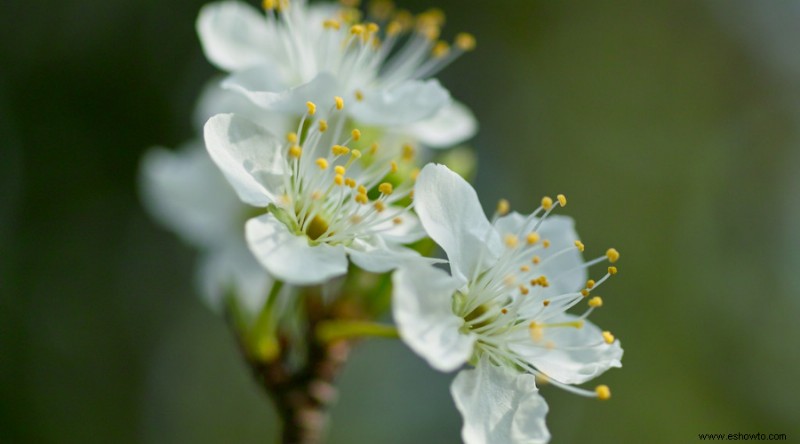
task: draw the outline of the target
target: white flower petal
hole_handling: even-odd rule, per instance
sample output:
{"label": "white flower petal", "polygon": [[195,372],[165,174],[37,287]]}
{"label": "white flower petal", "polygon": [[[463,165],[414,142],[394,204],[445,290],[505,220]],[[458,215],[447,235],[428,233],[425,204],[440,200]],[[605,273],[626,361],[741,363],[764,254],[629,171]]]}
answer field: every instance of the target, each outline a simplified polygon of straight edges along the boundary
{"label": "white flower petal", "polygon": [[385,89],[378,89],[367,91],[363,101],[353,103],[350,109],[353,117],[359,122],[370,125],[387,126],[393,126],[408,125],[432,117],[450,103],[451,99],[448,91],[442,87],[437,80],[418,81],[414,80],[405,82],[393,87]]}
{"label": "white flower petal", "polygon": [[293,130],[295,121],[293,117],[279,113],[269,112],[253,103],[241,94],[227,89],[223,89],[221,85],[222,79],[214,78],[206,84],[198,99],[194,112],[194,121],[197,128],[201,129],[212,116],[222,113],[232,113],[246,118],[264,127],[272,134],[281,135]]}
{"label": "white flower petal", "polygon": [[370,239],[356,239],[346,250],[352,262],[359,267],[367,271],[374,273],[383,273],[394,269],[406,262],[412,260],[423,260],[419,253],[411,249],[398,246],[394,246],[385,242],[380,237],[374,236]]}
{"label": "white flower petal", "polygon": [[425,146],[436,148],[449,147],[467,140],[473,137],[477,131],[478,127],[477,121],[471,111],[464,104],[453,101],[450,105],[444,107],[432,117],[413,124],[406,128],[404,132],[414,137]]}
{"label": "white flower petal", "polygon": [[[481,207],[475,190],[462,178],[443,165],[429,164],[423,168],[416,181],[414,196],[416,212],[423,226],[429,235],[446,253],[450,263],[453,276],[466,281],[477,272],[479,258],[483,255],[483,262],[487,263],[496,259],[497,253],[501,248],[498,235],[487,219]],[[481,251],[486,243],[487,251],[482,254]]]}
{"label": "white flower petal", "polygon": [[[373,228],[378,232],[380,237],[390,243],[409,244],[420,240],[427,236],[416,215],[400,207],[390,207],[385,210],[386,218],[392,218],[385,222],[377,225]],[[395,217],[399,217],[401,222],[399,224],[394,222]]]}
{"label": "white flower petal", "polygon": [[[584,262],[581,252],[575,246],[575,241],[579,239],[574,227],[574,221],[571,217],[550,214],[537,231],[543,240],[546,239],[550,241],[550,247],[537,253],[543,259],[538,270],[548,278],[550,285],[541,296],[545,298],[555,295],[579,291],[584,287],[588,277],[588,270],[581,266]],[[535,227],[540,219],[536,218],[526,223],[527,217],[515,212],[513,212],[503,217],[498,219],[495,226],[500,233],[519,234],[523,237]],[[565,249],[570,249],[571,251],[563,253],[551,260],[547,258]]]}
{"label": "white flower petal", "polygon": [[224,80],[222,86],[243,95],[258,106],[267,110],[286,113],[303,114],[306,109],[306,101],[318,102],[327,99],[332,105],[334,97],[338,91],[336,79],[330,74],[325,72],[319,74],[309,82],[293,87],[277,81],[274,67],[267,65],[262,65],[235,73]]}
{"label": "white flower petal", "polygon": [[[560,327],[544,328],[542,338],[535,342],[526,332],[522,332],[509,343],[510,348],[549,377],[565,384],[580,384],[592,379],[613,367],[621,367],[621,360],[623,353],[619,340],[615,340],[612,344],[605,344],[600,328],[585,320],[582,328]],[[566,313],[549,319],[548,323],[572,322],[580,318]]]}
{"label": "white flower petal", "polygon": [[254,317],[261,309],[273,282],[262,266],[258,263],[242,239],[227,244],[224,248],[210,251],[202,259],[198,268],[197,281],[201,293],[208,304],[214,309],[218,311],[222,309],[226,295],[231,291],[236,296],[240,306],[248,316]]}
{"label": "white flower petal", "polygon": [[150,149],[143,157],[140,169],[140,187],[143,204],[158,221],[175,232],[187,242],[202,247],[224,244],[230,239],[242,236],[244,211],[247,207],[243,204],[205,151],[200,141],[192,141],[176,151],[159,148]]}
{"label": "white flower petal", "polygon": [[392,276],[393,288],[393,315],[403,341],[415,352],[421,356],[434,368],[441,371],[452,371],[465,363],[472,356],[475,336],[461,333],[460,328],[463,324],[463,320],[452,312],[452,296],[461,283],[443,271],[429,265],[407,264],[396,271]]}
{"label": "white flower petal", "polygon": [[344,247],[324,244],[310,245],[308,238],[304,235],[296,235],[269,213],[249,220],[246,225],[246,237],[251,250],[255,256],[273,277],[284,282],[295,285],[310,285],[322,283],[329,279],[346,273],[348,264]]}
{"label": "white flower petal", "polygon": [[534,375],[516,372],[508,368],[494,366],[486,359],[482,359],[476,369],[462,370],[452,382],[451,391],[454,401],[464,420],[462,431],[462,438],[466,444],[523,443],[547,443],[551,436],[544,421],[549,407],[537,391]]}
{"label": "white flower petal", "polygon": [[280,156],[281,142],[266,130],[247,119],[231,114],[220,114],[209,119],[204,129],[206,147],[212,158],[244,202],[259,207],[265,207],[274,200],[274,191],[283,183],[284,163]]}
{"label": "white flower petal", "polygon": [[196,26],[205,55],[214,64],[222,70],[233,71],[244,69],[264,62],[272,57],[272,47],[275,43],[275,34],[270,30],[262,13],[245,3],[237,1],[224,1],[206,5],[201,9]]}

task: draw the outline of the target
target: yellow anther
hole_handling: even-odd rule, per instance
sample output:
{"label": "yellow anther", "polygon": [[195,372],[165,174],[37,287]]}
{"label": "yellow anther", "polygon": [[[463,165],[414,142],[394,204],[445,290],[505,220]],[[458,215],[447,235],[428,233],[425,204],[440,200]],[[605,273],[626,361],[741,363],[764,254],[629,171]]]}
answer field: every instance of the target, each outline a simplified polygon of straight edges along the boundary
{"label": "yellow anther", "polygon": [[574,244],[578,249],[581,253],[582,252],[585,250],[585,246],[581,241],[577,240],[574,243]]}
{"label": "yellow anther", "polygon": [[440,27],[434,24],[426,23],[418,23],[417,31],[429,40],[431,41],[435,41],[439,38],[441,31]]}
{"label": "yellow anther", "polygon": [[377,24],[373,23],[368,23],[366,27],[367,32],[371,34],[377,33],[378,32],[380,28]]}
{"label": "yellow anther", "polygon": [[551,301],[547,299],[546,299],[542,301],[542,303],[544,307],[548,307],[550,305]]}
{"label": "yellow anther", "polygon": [[363,185],[359,185],[357,189],[358,193],[361,194],[367,194],[367,190],[365,186]]}
{"label": "yellow anther", "polygon": [[296,145],[298,138],[297,134],[293,132],[289,132],[286,137],[288,142]]}
{"label": "yellow anther", "polygon": [[391,183],[385,182],[380,184],[378,188],[381,193],[385,195],[391,195],[393,191],[393,187]]}
{"label": "yellow anther", "polygon": [[539,277],[539,282],[538,280],[539,285],[545,288],[549,287],[549,283],[545,275]]}
{"label": "yellow anther", "polygon": [[402,147],[402,159],[408,161],[412,160],[415,154],[415,150],[414,147],[409,144],[404,144]]}
{"label": "yellow anther", "polygon": [[543,197],[541,201],[541,205],[544,209],[548,211],[551,210],[552,206],[553,206],[553,202],[552,198],[546,196],[544,197]]}
{"label": "yellow anther", "polygon": [[359,193],[355,197],[355,201],[360,204],[367,204],[369,200],[367,195]]}
{"label": "yellow anther", "polygon": [[396,173],[398,170],[398,165],[396,161],[392,160],[390,163],[390,172],[392,173]]}
{"label": "yellow anther", "polygon": [[323,22],[323,26],[325,29],[340,30],[341,25],[339,21],[334,19],[328,19]]}
{"label": "yellow anther", "polygon": [[542,340],[543,336],[543,329],[541,325],[534,321],[529,324],[529,330],[531,338],[534,342],[538,342]]}
{"label": "yellow anther", "polygon": [[593,308],[598,308],[602,306],[603,305],[603,301],[601,297],[599,296],[595,296],[588,301],[588,305]]}
{"label": "yellow anther", "polygon": [[538,256],[534,256],[531,261],[534,265],[538,265],[541,261],[541,258]]}
{"label": "yellow anther", "polygon": [[393,223],[396,225],[399,225],[403,223],[403,219],[400,217],[396,217],[393,219]]}
{"label": "yellow anther", "polygon": [[608,331],[603,331],[602,334],[605,343],[610,344],[612,344],[615,340],[615,338],[613,334]]}
{"label": "yellow anther", "polygon": [[418,22],[426,24],[430,24],[438,26],[444,25],[446,18],[444,12],[440,9],[436,8],[432,8],[419,14],[417,18]]}
{"label": "yellow anther", "polygon": [[377,142],[373,142],[370,148],[370,153],[371,155],[375,155],[377,152],[379,148],[379,144]]}
{"label": "yellow anther", "polygon": [[505,315],[506,314],[508,314],[508,310],[506,308],[502,308],[501,311],[501,313]]}
{"label": "yellow anther", "polygon": [[322,195],[323,194],[319,191],[314,191],[311,195],[312,200],[317,200],[321,199]]}
{"label": "yellow anther", "polygon": [[607,250],[606,255],[609,261],[609,262],[614,263],[620,258],[620,254],[619,253],[616,249],[612,248],[611,248]]}
{"label": "yellow anther", "polygon": [[414,168],[410,173],[410,178],[415,181],[416,181],[420,173],[420,169],[418,168]]}
{"label": "yellow anther", "polygon": [[503,280],[504,284],[508,287],[513,287],[516,283],[517,282],[515,277],[514,276],[510,274],[505,276]]}
{"label": "yellow anther", "polygon": [[591,290],[595,286],[596,282],[593,280],[589,279],[586,284],[586,288]]}
{"label": "yellow anther", "polygon": [[351,133],[353,140],[358,141],[360,140],[361,136],[361,131],[357,129],[353,129]]}
{"label": "yellow anther", "polygon": [[583,297],[588,297],[590,293],[591,292],[587,289],[584,289],[580,292]]}
{"label": "yellow anther", "polygon": [[607,385],[598,385],[595,389],[595,391],[599,400],[607,400],[611,398],[611,394],[610,389]]}
{"label": "yellow anther", "polygon": [[536,244],[539,240],[540,239],[540,235],[539,234],[535,232],[530,232],[526,237],[526,241],[528,245],[532,245]]}
{"label": "yellow anther", "polygon": [[360,102],[364,100],[364,93],[360,90],[356,90],[354,93],[356,100]]}
{"label": "yellow anther", "polygon": [[262,8],[267,11],[275,9],[277,5],[276,4],[276,0],[263,0],[262,3]]}
{"label": "yellow anther", "polygon": [[549,383],[551,379],[547,376],[543,374],[536,374],[535,377],[535,381],[537,386],[550,384]]}
{"label": "yellow anther", "polygon": [[309,100],[306,104],[308,110],[308,114],[311,116],[315,115],[316,111],[316,104],[310,101]]}
{"label": "yellow anther", "polygon": [[467,33],[459,33],[455,39],[455,43],[457,47],[464,51],[470,51],[475,49],[476,45],[476,41],[475,37],[471,34]]}
{"label": "yellow anther", "polygon": [[344,166],[338,165],[334,167],[334,172],[339,175],[344,175],[346,171],[346,169]]}
{"label": "yellow anther", "polygon": [[402,24],[397,21],[393,21],[388,24],[386,31],[387,36],[395,36],[402,32],[404,28]]}
{"label": "yellow anther", "polygon": [[294,145],[290,147],[289,152],[289,156],[296,159],[301,157],[302,153],[302,149],[299,145]]}
{"label": "yellow anther", "polygon": [[523,272],[528,272],[530,271],[530,267],[527,265],[523,265],[520,267],[520,271]]}
{"label": "yellow anther", "polygon": [[450,52],[450,47],[448,43],[440,40],[436,43],[432,49],[432,53],[433,57],[437,58],[441,58],[446,56]]}
{"label": "yellow anther", "polygon": [[379,200],[374,202],[374,207],[378,213],[383,212],[386,208],[386,206],[384,202]]}
{"label": "yellow anther", "polygon": [[507,214],[510,210],[510,204],[508,200],[504,199],[500,199],[498,202],[496,211],[499,216],[503,216]]}
{"label": "yellow anther", "polygon": [[349,153],[350,149],[347,147],[339,145],[335,145],[332,147],[332,151],[333,155],[338,156],[344,155]]}
{"label": "yellow anther", "polygon": [[324,133],[328,128],[328,124],[326,120],[320,120],[318,124],[320,133]]}
{"label": "yellow anther", "polygon": [[351,155],[353,159],[358,159],[362,157],[362,153],[360,150],[354,149],[353,151],[352,149]]}
{"label": "yellow anther", "polygon": [[345,185],[349,187],[350,188],[355,188],[356,184],[355,180],[351,178],[345,178]]}
{"label": "yellow anther", "polygon": [[546,239],[542,241],[542,243],[544,248],[549,248],[551,244],[552,243],[548,240]]}
{"label": "yellow anther", "polygon": [[328,161],[324,158],[317,158],[315,162],[320,169],[323,170],[327,169],[329,165]]}
{"label": "yellow anther", "polygon": [[613,266],[609,266],[611,267],[608,267],[608,272],[610,275],[614,275],[618,273],[617,267]]}
{"label": "yellow anther", "polygon": [[355,214],[350,217],[350,221],[354,224],[358,224],[362,222],[363,220],[363,219],[360,215],[356,214]]}
{"label": "yellow anther", "polygon": [[523,295],[528,295],[529,293],[529,288],[523,285],[520,285],[519,288],[520,293]]}
{"label": "yellow anther", "polygon": [[344,107],[344,101],[342,97],[337,96],[333,99],[335,100],[335,106],[337,110],[342,110]]}
{"label": "yellow anther", "polygon": [[517,236],[512,234],[506,234],[504,238],[504,241],[507,247],[512,248],[516,248],[518,245],[518,240],[519,240]]}
{"label": "yellow anther", "polygon": [[345,179],[343,175],[341,174],[336,174],[334,178],[334,182],[337,186],[341,186],[345,183]]}
{"label": "yellow anther", "polygon": [[567,203],[567,200],[564,194],[558,194],[557,197],[557,199],[561,207],[565,207]]}
{"label": "yellow anther", "polygon": [[353,35],[360,35],[364,34],[365,30],[365,29],[364,25],[358,24],[357,25],[353,25],[350,29],[350,33]]}

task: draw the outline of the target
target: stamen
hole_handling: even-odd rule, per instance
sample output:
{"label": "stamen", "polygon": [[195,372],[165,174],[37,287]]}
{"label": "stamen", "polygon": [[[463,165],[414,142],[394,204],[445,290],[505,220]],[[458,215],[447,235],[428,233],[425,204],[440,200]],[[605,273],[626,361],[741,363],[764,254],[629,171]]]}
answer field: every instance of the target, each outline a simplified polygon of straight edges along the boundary
{"label": "stamen", "polygon": [[577,240],[574,243],[580,252],[584,252],[585,248],[584,244],[581,241]]}
{"label": "stamen", "polygon": [[328,124],[326,120],[320,120],[318,124],[319,130],[320,133],[324,133],[328,128]]}
{"label": "stamen", "polygon": [[356,129],[353,129],[351,133],[352,137],[354,141],[359,141],[361,137],[361,133],[360,130]]}
{"label": "stamen", "polygon": [[557,199],[561,207],[565,207],[567,203],[567,200],[564,194],[558,194],[557,197]]}
{"label": "stamen", "polygon": [[595,296],[588,301],[588,305],[592,308],[598,308],[602,306],[603,305],[603,301],[601,297],[599,296]]}
{"label": "stamen", "polygon": [[620,254],[619,253],[616,249],[612,248],[609,248],[606,253],[606,257],[608,258],[609,262],[614,263],[620,258]]}
{"label": "stamen", "polygon": [[543,208],[547,211],[551,210],[553,206],[553,202],[552,198],[546,196],[542,198],[541,203],[542,208]]}
{"label": "stamen", "polygon": [[608,267],[608,272],[610,275],[614,275],[618,273],[617,267],[613,266],[609,266],[611,267]]}
{"label": "stamen", "polygon": [[468,33],[461,33],[456,36],[455,43],[457,47],[464,51],[471,51],[475,49],[476,45],[476,40],[474,36]]}
{"label": "stamen", "polygon": [[346,171],[346,168],[340,165],[336,165],[334,169],[334,172],[339,175],[344,175]]}
{"label": "stamen", "polygon": [[391,183],[385,182],[380,184],[378,189],[382,194],[387,195],[391,195],[393,191],[393,187]]}
{"label": "stamen", "polygon": [[305,103],[308,109],[308,115],[310,116],[314,116],[317,108],[315,103],[309,101]]}
{"label": "stamen", "polygon": [[496,211],[499,216],[504,216],[508,213],[510,209],[510,205],[508,200],[504,199],[500,199],[498,202]]}
{"label": "stamen", "polygon": [[615,338],[613,334],[608,331],[603,331],[602,334],[605,343],[610,344],[612,344],[615,340]]}
{"label": "stamen", "polygon": [[518,237],[512,234],[507,234],[504,239],[504,241],[507,247],[512,248],[516,248],[518,245]]}
{"label": "stamen", "polygon": [[302,149],[301,147],[297,145],[293,145],[289,150],[289,156],[296,159],[300,158],[302,153]]}
{"label": "stamen", "polygon": [[[539,241],[540,237],[538,233],[532,232],[533,233],[529,233],[526,237],[526,241],[528,245],[533,245],[537,243]],[[538,263],[538,261],[534,261],[534,263]]]}
{"label": "stamen", "polygon": [[327,169],[329,165],[328,161],[324,158],[317,158],[315,162],[320,169],[323,170]]}
{"label": "stamen", "polygon": [[344,107],[344,99],[338,96],[334,98],[335,102],[335,106],[337,110],[342,110]]}
{"label": "stamen", "polygon": [[297,133],[291,132],[289,132],[286,137],[288,142],[292,144],[296,144],[298,139]]}

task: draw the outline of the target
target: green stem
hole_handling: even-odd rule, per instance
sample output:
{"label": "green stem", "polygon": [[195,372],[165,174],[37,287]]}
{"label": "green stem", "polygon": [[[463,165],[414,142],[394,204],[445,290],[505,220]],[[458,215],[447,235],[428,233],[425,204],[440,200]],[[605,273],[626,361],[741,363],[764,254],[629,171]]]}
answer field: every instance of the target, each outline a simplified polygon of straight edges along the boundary
{"label": "green stem", "polygon": [[316,326],[316,334],[317,340],[323,343],[330,343],[339,340],[362,337],[373,337],[390,338],[395,339],[400,337],[395,326],[366,321],[329,320],[321,322]]}
{"label": "green stem", "polygon": [[278,356],[279,350],[279,346],[275,330],[276,325],[275,323],[273,309],[279,293],[283,287],[283,281],[275,281],[260,313],[248,337],[250,350],[255,356],[268,362]]}

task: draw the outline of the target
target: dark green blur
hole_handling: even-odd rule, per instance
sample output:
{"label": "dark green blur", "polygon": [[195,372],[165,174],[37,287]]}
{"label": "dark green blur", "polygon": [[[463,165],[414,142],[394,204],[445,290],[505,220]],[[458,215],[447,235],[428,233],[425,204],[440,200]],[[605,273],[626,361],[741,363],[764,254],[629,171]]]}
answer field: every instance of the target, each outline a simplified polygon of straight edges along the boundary
{"label": "dark green blur", "polygon": [[[455,97],[470,105],[480,120],[478,191],[488,209],[504,197],[519,211],[530,211],[543,194],[565,193],[590,257],[614,245],[622,254],[619,274],[603,287],[604,306],[591,318],[620,338],[626,351],[623,369],[609,371],[600,381],[612,387],[613,400],[603,403],[544,387],[554,443],[695,442],[699,433],[788,433],[790,441],[800,439],[796,398],[800,390],[799,316],[800,312],[800,68],[800,5],[796,2],[589,2],[412,0],[399,2],[415,11],[437,5],[449,13],[445,37],[465,29],[476,34],[479,47],[440,75]],[[195,96],[214,71],[203,59],[193,25],[202,1],[63,0],[59,2],[9,0],[0,4],[0,415],[0,443],[267,443],[275,432],[271,407],[250,379],[221,318],[208,310],[193,291],[194,253],[149,219],[138,202],[136,176],[140,155],[151,145],[175,146],[192,135],[191,116]],[[460,420],[448,393],[451,375],[438,374],[396,341],[374,339],[355,352],[343,377],[331,435],[332,443],[459,443]]]}

